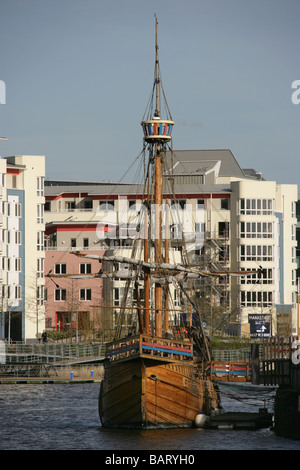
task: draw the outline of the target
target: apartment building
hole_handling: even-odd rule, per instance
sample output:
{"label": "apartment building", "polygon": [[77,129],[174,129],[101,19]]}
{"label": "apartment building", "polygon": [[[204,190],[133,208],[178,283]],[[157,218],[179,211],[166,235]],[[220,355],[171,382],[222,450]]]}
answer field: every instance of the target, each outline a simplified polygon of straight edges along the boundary
{"label": "apartment building", "polygon": [[1,337],[9,341],[29,341],[38,339],[45,327],[44,292],[44,192],[45,156],[11,156],[0,160],[1,200],[1,219],[2,225],[0,234],[1,244],[1,325],[0,329]]}
{"label": "apartment building", "polygon": [[[241,335],[255,337],[269,336],[278,333],[285,334],[283,324],[288,323],[290,332],[295,334],[300,324],[297,315],[296,242],[296,204],[298,197],[296,185],[280,185],[275,182],[265,181],[262,175],[251,169],[241,169],[231,150],[193,150],[189,151],[175,151],[175,155],[168,154],[163,186],[164,202],[176,207],[176,214],[171,212],[167,230],[170,234],[169,262],[180,262],[181,255],[180,244],[183,232],[191,261],[195,266],[212,271],[226,270],[230,272],[255,270],[255,274],[244,276],[226,275],[211,281],[206,278],[197,282],[196,288],[203,303],[203,316],[209,326],[213,311],[218,309],[226,320],[219,329]],[[124,256],[142,256],[143,244],[135,243],[144,196],[144,184],[89,183],[77,181],[47,181],[45,186],[46,256],[46,273],[84,274],[88,268],[89,273],[107,272],[113,268],[94,260],[88,261],[89,267],[81,266],[87,263],[71,252],[79,251],[98,254],[112,254]],[[65,324],[78,328],[78,321],[95,322],[100,304],[115,305],[107,313],[106,320],[102,319],[102,327],[114,328],[118,315],[117,308],[121,303],[126,283],[116,278],[71,279],[67,276],[53,279],[46,278],[47,299],[46,306],[47,327],[63,329]],[[183,306],[183,301],[180,291],[175,289],[173,293],[174,307]],[[139,294],[133,286],[127,293],[134,302]],[[170,173],[174,181],[175,195],[170,188]],[[67,297],[72,300],[72,308],[67,308]],[[133,245],[136,251],[132,254]]]}

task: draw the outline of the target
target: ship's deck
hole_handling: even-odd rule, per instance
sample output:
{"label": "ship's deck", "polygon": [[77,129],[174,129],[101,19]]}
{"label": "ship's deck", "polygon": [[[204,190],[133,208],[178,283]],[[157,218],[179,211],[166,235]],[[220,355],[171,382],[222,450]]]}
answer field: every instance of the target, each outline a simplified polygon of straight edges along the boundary
{"label": "ship's deck", "polygon": [[107,344],[106,358],[112,361],[117,361],[124,360],[139,356],[154,359],[168,361],[193,361],[193,345],[191,341],[187,340],[182,341],[172,338],[160,338],[149,335],[140,334],[142,335],[130,336]]}

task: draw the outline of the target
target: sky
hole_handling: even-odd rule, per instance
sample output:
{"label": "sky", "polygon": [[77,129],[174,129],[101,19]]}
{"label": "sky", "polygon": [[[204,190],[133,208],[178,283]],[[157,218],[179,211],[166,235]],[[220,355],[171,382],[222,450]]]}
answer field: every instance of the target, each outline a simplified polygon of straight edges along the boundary
{"label": "sky", "polygon": [[174,122],[173,149],[230,149],[242,168],[255,168],[265,179],[284,184],[300,184],[299,138],[300,134],[300,104],[292,103],[292,83],[300,78],[300,0],[151,0],[0,0],[0,83],[3,89],[0,98],[0,135],[8,140],[0,142],[0,155],[46,155],[46,178],[93,181],[116,181],[134,179],[134,173],[126,173],[143,149],[142,120],[153,85],[154,65],[155,14],[158,19],[159,54],[163,85]]}

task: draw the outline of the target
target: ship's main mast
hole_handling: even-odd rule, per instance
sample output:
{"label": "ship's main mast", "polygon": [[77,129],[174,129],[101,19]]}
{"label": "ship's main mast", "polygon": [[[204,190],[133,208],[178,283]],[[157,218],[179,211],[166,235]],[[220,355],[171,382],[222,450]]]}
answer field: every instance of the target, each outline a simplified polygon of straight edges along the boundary
{"label": "ship's main mast", "polygon": [[[145,120],[141,123],[144,133],[144,139],[148,145],[150,155],[154,155],[155,195],[154,199],[155,209],[155,262],[159,264],[162,263],[162,235],[161,237],[162,223],[161,209],[162,203],[162,157],[165,153],[166,143],[171,140],[171,134],[174,123],[170,116],[168,119],[162,119],[161,114],[161,105],[160,101],[161,95],[161,82],[159,72],[158,43],[158,23],[156,17],[155,28],[156,26],[155,43],[155,78],[154,82],[155,92],[155,108],[154,115]],[[163,289],[161,283],[155,283],[155,335],[162,338],[162,331]],[[149,297],[148,288],[148,284],[145,287],[145,299]],[[149,333],[149,322],[146,318],[146,333]],[[148,257],[148,246],[146,241],[145,250],[145,256]],[[149,281],[146,277],[146,283]]]}

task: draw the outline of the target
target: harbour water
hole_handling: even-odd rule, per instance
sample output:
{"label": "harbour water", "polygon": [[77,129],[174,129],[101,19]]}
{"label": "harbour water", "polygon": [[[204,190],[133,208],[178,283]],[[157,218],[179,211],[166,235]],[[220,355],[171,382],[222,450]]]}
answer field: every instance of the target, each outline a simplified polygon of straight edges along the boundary
{"label": "harbour water", "polygon": [[[0,386],[0,450],[78,450],[125,451],[153,450],[186,452],[190,451],[209,450],[300,450],[300,441],[278,437],[269,429],[248,431],[193,429],[155,430],[110,430],[102,428],[98,416],[98,401],[99,383],[68,384],[4,384]],[[221,397],[224,409],[228,411],[256,411],[265,404],[272,412],[272,391],[250,393],[245,387],[246,393],[239,395],[234,387],[224,387]]]}

